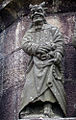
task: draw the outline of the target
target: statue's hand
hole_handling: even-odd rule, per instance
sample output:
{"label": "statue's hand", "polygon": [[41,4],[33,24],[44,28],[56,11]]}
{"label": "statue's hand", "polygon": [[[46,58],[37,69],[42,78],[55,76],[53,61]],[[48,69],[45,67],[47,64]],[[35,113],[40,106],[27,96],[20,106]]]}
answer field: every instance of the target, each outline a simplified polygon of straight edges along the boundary
{"label": "statue's hand", "polygon": [[62,59],[62,55],[58,52],[56,52],[54,57],[54,61],[57,65],[58,64],[60,63]]}
{"label": "statue's hand", "polygon": [[40,45],[37,50],[37,53],[45,54],[49,52],[51,48],[50,47],[50,46],[43,44],[44,45]]}
{"label": "statue's hand", "polygon": [[41,60],[47,60],[48,59],[48,55],[46,54],[41,54],[39,53],[35,55]]}
{"label": "statue's hand", "polygon": [[51,52],[49,51],[54,51],[56,49],[56,45],[53,43],[50,44],[51,43],[47,42],[43,43],[41,46],[40,44],[37,50],[37,52],[43,54]]}
{"label": "statue's hand", "polygon": [[44,54],[42,55],[41,56],[41,60],[45,60],[49,59],[49,58],[48,54]]}
{"label": "statue's hand", "polygon": [[49,44],[45,44],[47,43],[44,44],[41,46],[43,50],[47,51],[45,52],[48,53],[51,49],[51,45]]}
{"label": "statue's hand", "polygon": [[44,60],[54,59],[54,51],[51,51],[47,53],[37,53],[36,55],[39,59]]}
{"label": "statue's hand", "polygon": [[37,51],[37,53],[43,54],[47,53],[47,49],[44,48],[40,46]]}
{"label": "statue's hand", "polygon": [[47,42],[43,43],[43,46],[41,46],[49,51],[47,52],[51,51],[53,51],[57,48],[56,47],[55,43],[52,43]]}
{"label": "statue's hand", "polygon": [[52,51],[51,52],[44,54],[43,53],[40,57],[41,60],[45,60],[54,59],[54,55]]}

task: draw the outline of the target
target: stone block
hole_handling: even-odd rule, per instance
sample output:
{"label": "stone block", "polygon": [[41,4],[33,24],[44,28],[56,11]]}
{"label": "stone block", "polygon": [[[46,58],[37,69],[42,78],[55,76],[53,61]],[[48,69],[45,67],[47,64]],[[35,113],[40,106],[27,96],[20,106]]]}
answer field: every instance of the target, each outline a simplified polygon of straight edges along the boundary
{"label": "stone block", "polygon": [[18,119],[21,120],[76,120],[76,116],[75,118],[38,118],[40,119],[36,118],[34,118],[30,119],[32,118],[28,119]]}

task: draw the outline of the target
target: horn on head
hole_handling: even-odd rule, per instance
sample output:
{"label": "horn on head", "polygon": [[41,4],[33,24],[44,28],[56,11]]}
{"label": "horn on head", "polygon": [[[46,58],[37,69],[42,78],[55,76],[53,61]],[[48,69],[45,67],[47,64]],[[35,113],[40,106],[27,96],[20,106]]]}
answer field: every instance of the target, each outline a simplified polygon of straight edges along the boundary
{"label": "horn on head", "polygon": [[43,8],[45,6],[45,2],[43,2],[40,4]]}
{"label": "horn on head", "polygon": [[31,3],[29,6],[30,10],[33,6]]}

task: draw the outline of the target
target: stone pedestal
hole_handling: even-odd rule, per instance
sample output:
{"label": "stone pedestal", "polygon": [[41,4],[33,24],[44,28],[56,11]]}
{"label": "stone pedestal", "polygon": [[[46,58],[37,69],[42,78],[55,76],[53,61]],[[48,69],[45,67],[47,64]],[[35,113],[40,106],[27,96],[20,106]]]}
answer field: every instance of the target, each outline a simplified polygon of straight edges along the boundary
{"label": "stone pedestal", "polygon": [[32,118],[28,119],[18,119],[21,120],[76,120],[76,117],[72,117],[74,118],[34,118],[30,119]]}

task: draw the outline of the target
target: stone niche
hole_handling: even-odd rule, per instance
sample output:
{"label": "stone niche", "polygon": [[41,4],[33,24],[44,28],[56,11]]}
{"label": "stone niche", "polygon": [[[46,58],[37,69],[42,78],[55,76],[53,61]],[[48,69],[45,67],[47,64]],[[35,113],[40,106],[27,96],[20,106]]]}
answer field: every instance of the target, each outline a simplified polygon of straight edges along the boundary
{"label": "stone niche", "polygon": [[[7,2],[6,4],[6,0],[2,1],[2,0],[0,2],[0,26],[1,24],[0,31],[0,51],[3,56],[7,56],[6,57],[0,59],[0,63],[1,61],[3,59],[3,77],[1,77],[3,86],[2,89],[2,93],[0,105],[0,119],[3,120],[18,120],[18,115],[21,97],[21,93],[25,82],[25,80],[27,65],[29,58],[30,57],[21,50],[19,50],[8,56],[9,53],[20,47],[21,41],[24,34],[29,27],[30,25],[30,20],[28,17],[29,10],[28,7],[30,3],[38,2],[34,0],[30,1],[23,0],[24,2],[21,2],[21,0],[15,1],[17,0],[7,0]],[[59,119],[54,119],[57,120],[76,120],[76,75],[76,51],[74,47],[72,45],[72,39],[74,28],[76,14],[76,10],[75,5],[76,7],[76,3],[74,0],[66,1],[62,0],[61,2],[57,3],[57,1],[55,0],[54,7],[56,8],[54,12],[53,6],[52,9],[50,9],[53,4],[53,1],[48,0],[48,9],[46,18],[48,22],[49,23],[54,25],[58,27],[64,36],[65,40],[65,54],[63,60],[64,79],[65,81],[64,85],[66,93],[67,107],[67,118]],[[53,120],[51,119],[45,119],[48,120]],[[43,1],[39,0],[39,2],[41,2]],[[41,118],[39,119],[41,120],[43,119]],[[39,120],[38,119],[34,119],[37,120]]]}

